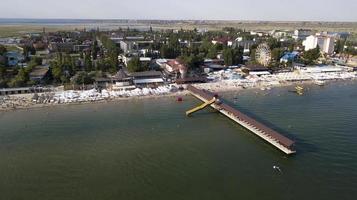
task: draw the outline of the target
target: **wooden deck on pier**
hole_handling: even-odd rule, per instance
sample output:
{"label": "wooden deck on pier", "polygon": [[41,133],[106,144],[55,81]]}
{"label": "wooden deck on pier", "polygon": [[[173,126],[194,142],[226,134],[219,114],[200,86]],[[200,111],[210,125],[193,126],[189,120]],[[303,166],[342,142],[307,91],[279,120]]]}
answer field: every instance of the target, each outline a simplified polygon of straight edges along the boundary
{"label": "wooden deck on pier", "polygon": [[[271,144],[282,151],[287,154],[293,154],[297,152],[293,149],[294,141],[291,140],[270,128],[263,124],[248,116],[244,114],[238,110],[222,102],[218,103],[211,104],[211,108],[212,107],[231,119],[235,121],[239,124],[244,127]],[[216,96],[211,92],[204,90],[200,90],[190,85],[186,88],[192,95],[204,102],[208,102]]]}

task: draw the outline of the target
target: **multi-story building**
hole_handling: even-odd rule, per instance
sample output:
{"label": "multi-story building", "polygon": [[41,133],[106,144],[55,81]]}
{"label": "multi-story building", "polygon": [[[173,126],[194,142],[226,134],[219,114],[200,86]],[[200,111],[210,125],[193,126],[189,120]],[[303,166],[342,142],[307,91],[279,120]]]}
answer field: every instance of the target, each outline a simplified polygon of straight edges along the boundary
{"label": "multi-story building", "polygon": [[330,36],[320,35],[312,35],[308,37],[303,42],[303,46],[305,47],[305,51],[309,51],[307,50],[315,49],[318,45],[322,52],[329,54],[333,54],[334,53],[335,41],[334,37]]}
{"label": "multi-story building", "polygon": [[248,53],[250,52],[250,48],[253,47],[251,46],[258,43],[254,40],[243,40],[242,38],[238,38],[233,42],[232,46],[233,48],[240,47],[244,48],[244,53]]}

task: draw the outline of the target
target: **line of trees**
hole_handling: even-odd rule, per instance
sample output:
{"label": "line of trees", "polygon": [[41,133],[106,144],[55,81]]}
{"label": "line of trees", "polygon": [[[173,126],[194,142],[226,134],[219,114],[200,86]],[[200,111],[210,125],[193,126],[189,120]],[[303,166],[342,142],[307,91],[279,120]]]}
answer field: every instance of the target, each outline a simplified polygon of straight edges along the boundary
{"label": "line of trees", "polygon": [[37,66],[42,64],[42,58],[36,57],[32,57],[26,68],[20,68],[17,73],[17,74],[14,78],[9,81],[8,86],[13,87],[22,87],[35,84],[35,82],[31,81],[29,77],[30,72]]}
{"label": "line of trees", "polygon": [[0,45],[0,87],[6,87],[7,85],[7,81],[5,80],[6,72],[6,60],[5,56],[4,56],[7,51],[7,49],[2,45]]}

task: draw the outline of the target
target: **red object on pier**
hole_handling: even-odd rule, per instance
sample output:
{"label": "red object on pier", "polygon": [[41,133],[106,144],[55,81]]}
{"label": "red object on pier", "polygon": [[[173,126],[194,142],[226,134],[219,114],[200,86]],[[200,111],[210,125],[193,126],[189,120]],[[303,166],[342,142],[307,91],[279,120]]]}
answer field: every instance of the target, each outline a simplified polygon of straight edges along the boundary
{"label": "red object on pier", "polygon": [[182,102],[183,100],[183,98],[182,97],[178,97],[177,100],[178,102]]}

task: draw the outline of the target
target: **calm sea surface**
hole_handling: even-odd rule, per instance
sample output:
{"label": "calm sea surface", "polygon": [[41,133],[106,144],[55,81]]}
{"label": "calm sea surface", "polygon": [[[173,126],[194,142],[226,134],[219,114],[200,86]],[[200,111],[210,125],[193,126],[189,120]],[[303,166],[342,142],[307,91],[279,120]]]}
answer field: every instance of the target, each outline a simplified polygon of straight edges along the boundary
{"label": "calm sea surface", "polygon": [[[154,200],[243,199],[251,200],[270,199],[274,200],[331,199],[351,200],[357,198],[357,82],[331,83],[325,87],[311,86],[303,97],[288,92],[289,88],[279,88],[268,91],[253,90],[224,94],[226,99],[249,115],[257,118],[295,140],[298,153],[294,156],[288,157],[271,146],[226,118],[210,109],[205,110],[189,118],[185,117],[185,111],[200,102],[188,96],[183,103],[177,103],[174,98],[127,101],[104,104],[70,106],[0,113],[0,199],[9,200],[115,200],[150,199]],[[282,174],[273,170],[274,165],[280,166]]]}

